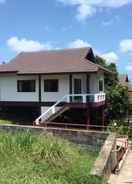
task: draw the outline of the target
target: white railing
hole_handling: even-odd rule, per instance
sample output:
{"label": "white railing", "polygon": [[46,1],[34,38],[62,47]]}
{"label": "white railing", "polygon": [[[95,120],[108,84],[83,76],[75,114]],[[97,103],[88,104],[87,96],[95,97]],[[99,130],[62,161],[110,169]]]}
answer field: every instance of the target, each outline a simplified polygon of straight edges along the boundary
{"label": "white railing", "polygon": [[35,120],[35,124],[38,125],[42,124],[43,123],[51,116],[58,112],[59,110],[60,109],[56,108],[60,103],[85,103],[92,102],[96,103],[105,101],[105,93],[100,93],[96,94],[72,94],[66,95],[60,100],[52,106],[40,116]]}

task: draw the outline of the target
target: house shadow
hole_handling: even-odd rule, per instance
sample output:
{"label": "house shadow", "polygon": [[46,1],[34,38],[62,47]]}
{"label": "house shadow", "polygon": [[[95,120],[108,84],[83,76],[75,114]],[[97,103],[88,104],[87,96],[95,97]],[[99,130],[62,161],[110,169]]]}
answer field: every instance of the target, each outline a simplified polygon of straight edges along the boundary
{"label": "house shadow", "polygon": [[40,113],[38,109],[31,107],[15,107],[9,108],[7,107],[0,110],[0,124],[8,124],[25,125],[33,125],[33,121],[38,117],[39,113]]}

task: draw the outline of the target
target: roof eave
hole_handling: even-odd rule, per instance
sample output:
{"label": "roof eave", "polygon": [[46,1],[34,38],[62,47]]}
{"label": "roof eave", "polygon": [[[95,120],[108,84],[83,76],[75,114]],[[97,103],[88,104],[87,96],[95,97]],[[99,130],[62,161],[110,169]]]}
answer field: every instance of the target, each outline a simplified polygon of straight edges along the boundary
{"label": "roof eave", "polygon": [[76,71],[72,72],[74,71],[70,72],[69,71],[65,72],[46,72],[48,73],[42,72],[17,72],[18,75],[41,75],[39,74],[44,75],[56,75],[69,74],[75,74],[88,73],[94,73],[98,72],[98,70],[95,70],[91,71]]}
{"label": "roof eave", "polygon": [[18,71],[0,71],[0,74],[11,73],[18,73]]}

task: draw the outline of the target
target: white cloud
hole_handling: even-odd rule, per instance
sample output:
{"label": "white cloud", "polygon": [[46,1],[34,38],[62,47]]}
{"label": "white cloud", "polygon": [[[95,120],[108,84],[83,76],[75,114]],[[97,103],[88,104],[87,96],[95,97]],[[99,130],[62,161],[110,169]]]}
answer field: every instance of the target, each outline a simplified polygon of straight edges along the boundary
{"label": "white cloud", "polygon": [[86,41],[84,41],[80,39],[77,39],[73,41],[67,46],[71,48],[76,48],[87,47],[91,47],[91,45]]}
{"label": "white cloud", "polygon": [[121,41],[120,44],[120,50],[123,52],[128,52],[132,53],[132,39],[125,39]]}
{"label": "white cloud", "polygon": [[105,27],[109,26],[115,23],[117,23],[121,20],[120,19],[119,15],[117,15],[111,18],[112,19],[107,19],[102,22],[102,25]]}
{"label": "white cloud", "polygon": [[87,6],[86,4],[81,4],[83,5],[78,6],[78,14],[76,16],[78,20],[82,21],[86,19],[86,18],[91,16],[96,13],[96,9],[95,8],[91,6]]}
{"label": "white cloud", "polygon": [[109,63],[116,63],[117,62],[119,58],[117,54],[114,52],[108,52],[110,53],[102,54],[101,57],[102,57]]}
{"label": "white cloud", "polygon": [[129,72],[132,72],[132,64],[128,65],[124,68]]}
{"label": "white cloud", "polygon": [[110,20],[106,20],[102,22],[102,25],[106,27],[112,25],[114,22],[112,19]]}
{"label": "white cloud", "polygon": [[94,15],[96,12],[97,11],[101,8],[118,8],[126,5],[132,3],[132,0],[56,0],[59,2],[64,3],[62,4],[72,6],[77,8],[77,15],[76,17],[80,20],[84,20],[88,17]]}
{"label": "white cloud", "polygon": [[50,49],[52,48],[50,44],[49,43],[43,44],[37,41],[31,40],[27,40],[29,39],[23,38],[19,39],[18,37],[12,37],[7,40],[7,44],[13,51],[20,52],[25,52],[34,51],[45,50]]}
{"label": "white cloud", "polygon": [[[119,59],[118,55],[114,52],[110,52],[103,54],[99,51],[95,49],[94,50],[94,54],[95,52],[97,56],[98,55],[105,59],[107,61],[105,62],[112,63],[116,63]],[[92,47],[92,45],[86,41],[79,39],[77,39],[69,43],[68,47],[71,48],[75,48],[88,47]]]}

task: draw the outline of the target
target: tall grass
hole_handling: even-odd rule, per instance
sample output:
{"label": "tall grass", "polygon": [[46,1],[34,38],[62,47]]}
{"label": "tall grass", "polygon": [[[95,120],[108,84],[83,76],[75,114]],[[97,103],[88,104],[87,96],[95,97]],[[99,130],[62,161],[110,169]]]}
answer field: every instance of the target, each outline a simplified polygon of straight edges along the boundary
{"label": "tall grass", "polygon": [[45,135],[36,135],[29,133],[12,134],[8,133],[0,133],[0,184],[100,184],[103,182],[98,179],[90,176],[89,173],[92,166],[97,156],[97,153],[91,152],[85,148],[72,144],[66,141],[53,136],[49,134]]}

